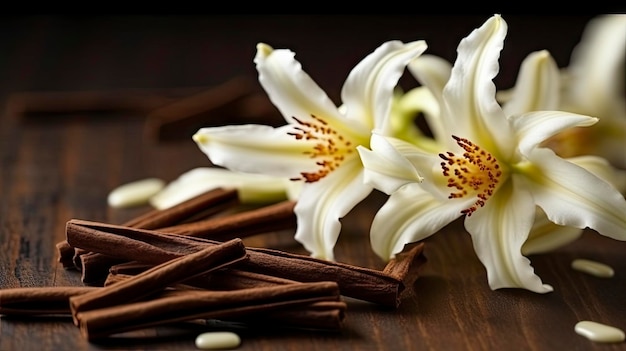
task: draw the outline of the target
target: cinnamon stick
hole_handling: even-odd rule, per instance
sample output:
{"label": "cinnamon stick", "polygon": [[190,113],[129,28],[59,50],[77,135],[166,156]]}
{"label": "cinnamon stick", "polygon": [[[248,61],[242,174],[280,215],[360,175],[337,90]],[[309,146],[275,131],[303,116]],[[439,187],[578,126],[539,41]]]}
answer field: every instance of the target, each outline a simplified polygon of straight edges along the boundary
{"label": "cinnamon stick", "polygon": [[58,242],[56,245],[57,252],[59,253],[59,259],[58,261],[62,264],[63,268],[69,269],[70,268],[75,268],[76,266],[73,259],[75,252],[75,248],[70,245],[65,239],[64,241]]}
{"label": "cinnamon stick", "polygon": [[[264,274],[245,271],[232,267],[226,270],[216,270],[206,274],[193,278],[187,279],[184,285],[192,287],[213,290],[231,290],[260,287],[283,285],[297,283],[297,281]],[[124,280],[129,279],[133,276],[138,274],[153,267],[152,265],[140,263],[135,261],[120,264],[112,266],[106,279],[104,285],[111,285]]]}
{"label": "cinnamon stick", "polygon": [[154,229],[171,226],[186,221],[188,221],[216,213],[225,208],[223,207],[231,207],[239,204],[238,191],[232,188],[227,189],[223,188],[215,188],[167,209],[159,210],[153,210],[145,214],[130,220],[123,224],[126,226],[145,229]]}
{"label": "cinnamon stick", "polygon": [[176,258],[154,267],[124,282],[100,289],[82,295],[70,297],[70,305],[75,322],[77,323],[77,313],[93,309],[115,305],[121,301],[131,301],[140,299],[150,294],[161,290],[172,284],[198,275],[208,271],[218,269],[242,260],[247,257],[245,248],[241,239],[234,239],[227,242],[200,250],[194,253]]}
{"label": "cinnamon stick", "polygon": [[[321,281],[337,281],[343,295],[396,308],[400,302],[400,294],[405,288],[403,277],[386,273],[382,271],[336,262],[325,261],[308,256],[289,253],[278,250],[247,247],[249,259],[239,265],[238,269],[304,282]],[[132,261],[139,259],[147,263],[161,263],[169,259],[197,251],[207,246],[216,245],[218,242],[196,237],[178,235],[95,222],[74,219],[67,222],[66,229],[67,241],[73,246]],[[399,255],[397,258],[407,262],[401,266],[410,269],[424,262],[420,258],[424,244],[420,243],[405,255]]]}
{"label": "cinnamon stick", "polygon": [[320,301],[301,306],[294,306],[288,309],[282,309],[271,311],[265,314],[263,318],[259,318],[255,315],[249,316],[239,316],[235,318],[222,317],[222,320],[245,323],[249,325],[254,325],[266,328],[268,324],[276,326],[313,329],[339,330],[343,325],[347,308],[346,301]]}
{"label": "cinnamon stick", "polygon": [[[237,189],[229,189],[217,188],[206,192],[167,209],[151,211],[127,221],[124,225],[138,228],[153,229],[165,226],[170,226],[214,214],[226,208],[239,204]],[[119,259],[106,258],[92,255],[85,255],[90,251],[73,247],[65,240],[56,244],[60,263],[67,269],[73,268],[82,271],[82,281],[86,284],[98,285],[106,274],[110,265],[121,263]],[[82,268],[86,263],[93,269],[87,271]]]}
{"label": "cinnamon stick", "polygon": [[[250,324],[256,324],[263,323],[266,327],[268,322],[274,327],[311,328],[315,329],[338,330],[342,327],[348,305],[343,301],[330,300],[299,304],[295,301],[286,309],[266,309],[262,319],[255,314],[234,314],[230,316],[226,314],[222,314],[221,320]],[[103,289],[96,287],[86,287],[60,286],[58,287],[37,287],[4,289],[0,289],[0,315],[17,316],[71,315],[69,300],[71,296],[77,296]],[[175,296],[174,292],[170,291],[164,296]],[[259,311],[264,308],[258,306],[255,310]]]}
{"label": "cinnamon stick", "polygon": [[165,292],[159,297],[154,299],[79,312],[76,316],[81,332],[87,339],[92,340],[109,336],[115,334],[176,322],[189,321],[197,319],[234,319],[250,315],[260,316],[264,313],[271,311],[286,310],[296,306],[301,306],[323,301],[340,301],[339,289],[335,282],[315,282],[313,283],[300,283],[281,286],[224,291],[192,290],[178,290]]}
{"label": "cinnamon stick", "polygon": [[255,209],[220,217],[216,217],[168,227],[162,227],[158,228],[159,231],[178,234],[201,237],[218,241],[222,241],[229,240],[236,237],[242,238],[262,233],[296,228],[296,217],[293,211],[295,206],[295,202],[287,200],[279,203],[269,205]]}
{"label": "cinnamon stick", "polygon": [[69,298],[75,296],[91,292],[100,288],[94,287],[53,286],[55,287],[27,287],[4,289],[0,289],[0,314],[5,315],[41,315],[70,314]]}

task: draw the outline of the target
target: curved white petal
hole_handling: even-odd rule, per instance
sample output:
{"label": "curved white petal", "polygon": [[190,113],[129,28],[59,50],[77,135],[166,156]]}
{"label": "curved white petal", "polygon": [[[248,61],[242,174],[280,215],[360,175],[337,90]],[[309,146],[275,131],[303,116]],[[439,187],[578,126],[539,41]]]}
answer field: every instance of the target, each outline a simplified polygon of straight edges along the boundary
{"label": "curved white petal", "polygon": [[589,171],[600,178],[606,181],[619,190],[622,194],[626,193],[626,170],[614,168],[607,159],[595,156],[579,156],[577,157],[567,158],[566,160],[582,167]]}
{"label": "curved white petal", "polygon": [[370,230],[370,240],[373,251],[384,260],[390,260],[398,253],[402,251],[406,244],[423,240],[436,232],[457,218],[461,216],[461,211],[468,204],[458,201],[440,201],[436,199],[429,193],[425,191],[416,183],[409,183],[392,194],[375,215]]}
{"label": "curved white petal", "polygon": [[539,293],[545,293],[554,290],[551,286],[542,283],[541,279],[535,274],[529,260],[522,255],[521,249],[529,234],[535,214],[535,207],[530,193],[518,186],[513,186],[511,181],[501,186],[497,193],[488,200],[483,208],[479,209],[470,216],[466,217],[465,226],[472,237],[474,249],[483,265],[486,267],[489,284],[492,290],[503,288],[522,288]]}
{"label": "curved white petal", "polygon": [[429,89],[437,101],[441,104],[443,100],[442,93],[444,88],[450,77],[452,68],[452,64],[446,60],[440,57],[428,54],[424,54],[410,62],[407,68],[412,74],[421,84]]}
{"label": "curved white petal", "polygon": [[550,221],[542,210],[537,208],[534,223],[527,240],[522,247],[522,254],[527,255],[537,254],[549,252],[566,245],[578,239],[583,233],[582,229],[571,227],[558,225]]}
{"label": "curved white petal", "polygon": [[245,204],[271,203],[287,199],[287,187],[290,182],[285,178],[268,176],[260,174],[242,173],[214,167],[199,167],[187,171],[171,182],[159,192],[150,198],[150,204],[157,209],[166,209],[213,189],[222,188],[233,188],[237,189],[239,200]]}
{"label": "curved white petal", "polygon": [[[398,97],[395,105],[392,106],[390,121],[393,131],[391,135],[406,141],[420,145],[431,143],[436,143],[437,135],[441,133],[440,110],[438,101],[434,97],[430,90],[425,87],[418,87],[410,90]],[[425,136],[416,123],[416,118],[421,114],[423,114],[428,127],[436,139]]]}
{"label": "curved white petal", "polygon": [[350,73],[342,89],[341,96],[347,118],[368,126],[370,130],[376,128],[382,133],[389,134],[391,130],[388,120],[394,90],[408,63],[414,58],[420,56],[427,48],[425,41],[417,41],[405,44],[399,41],[388,41],[379,46],[376,50],[361,61]]}
{"label": "curved white petal", "polygon": [[518,148],[522,155],[526,156],[543,141],[556,134],[564,130],[575,127],[591,126],[599,120],[597,118],[559,111],[537,111],[518,115],[513,115],[508,117],[515,132],[516,137],[518,141]]}
{"label": "curved white petal", "polygon": [[[302,120],[308,120],[313,115],[332,121],[331,123],[339,125],[346,123],[345,118],[339,111],[336,106],[323,90],[314,82],[310,76],[303,71],[300,63],[294,58],[295,54],[291,50],[281,49],[275,50],[267,44],[259,43],[257,47],[257,53],[254,59],[259,74],[258,78],[269,98],[281,113],[288,123],[294,123],[292,116]],[[363,128],[362,133],[366,131],[365,126],[354,124],[348,128],[344,126],[346,130]]]}
{"label": "curved white petal", "polygon": [[606,110],[620,102],[622,114],[624,106],[624,85],[625,75],[624,66],[626,54],[626,14],[608,14],[598,16],[590,21],[586,27],[579,43],[572,52],[567,72],[572,77],[569,81],[568,92],[569,102],[583,111],[591,111]]}
{"label": "curved white petal", "polygon": [[302,171],[310,172],[317,168],[315,160],[304,157],[303,153],[310,149],[312,144],[301,140],[297,140],[288,134],[291,129],[290,124],[278,128],[262,125],[238,125],[234,126],[213,127],[200,129],[193,137],[199,147],[209,158],[212,163],[235,171],[264,174],[290,178],[299,176]]}
{"label": "curved white petal", "polygon": [[541,50],[530,54],[524,60],[521,65],[517,80],[512,92],[510,100],[502,106],[506,116],[532,111],[545,110],[556,110],[559,104],[560,90],[560,82],[559,69],[556,63],[547,50]]}
{"label": "curved white petal", "polygon": [[[357,147],[364,169],[364,181],[387,194],[390,194],[404,184],[412,182],[421,182],[422,178],[412,163],[407,160],[389,141],[386,137],[374,133],[371,137],[370,146],[372,150],[367,149],[361,146]],[[397,140],[397,144],[404,144],[404,142]]]}
{"label": "curved white petal", "polygon": [[433,55],[422,55],[414,60],[408,65],[408,69],[412,74],[432,95],[435,101],[426,105],[427,100],[422,103],[422,108],[427,124],[436,140],[441,140],[449,136],[442,123],[440,115],[441,106],[443,105],[443,90],[450,77],[452,67],[451,63],[444,59]]}
{"label": "curved white petal", "polygon": [[557,224],[583,228],[588,227],[603,235],[618,240],[626,240],[626,200],[618,190],[605,181],[579,166],[556,156],[550,149],[535,149],[530,156],[530,160],[535,164],[524,177],[527,181],[527,185],[532,192],[536,203],[544,210],[550,220]]}
{"label": "curved white petal", "polygon": [[294,238],[301,243],[310,252],[313,257],[329,260],[334,260],[333,249],[341,230],[341,224],[339,219],[346,215],[352,208],[370,194],[372,190],[371,186],[364,184],[362,170],[359,160],[355,159],[345,163],[319,182],[303,184],[299,199],[294,209],[297,217],[297,230]]}
{"label": "curved white petal", "polygon": [[[512,132],[503,112],[495,97],[496,88],[493,81],[499,70],[498,60],[507,31],[507,25],[500,15],[494,15],[486,21],[483,25],[461,41],[457,49],[458,55],[452,70],[450,78],[443,91],[444,107],[442,114],[442,122],[450,134],[465,138],[475,142],[480,141],[480,145],[491,152],[497,159],[506,159],[514,152],[513,145],[510,141],[513,137]],[[454,148],[454,141],[450,138],[441,140]]]}

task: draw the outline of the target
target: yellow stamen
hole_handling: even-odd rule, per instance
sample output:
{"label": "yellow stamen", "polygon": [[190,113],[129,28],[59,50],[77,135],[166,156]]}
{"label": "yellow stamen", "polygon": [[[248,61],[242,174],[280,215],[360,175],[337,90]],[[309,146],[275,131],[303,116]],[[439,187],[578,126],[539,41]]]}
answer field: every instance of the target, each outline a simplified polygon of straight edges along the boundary
{"label": "yellow stamen", "polygon": [[467,196],[475,196],[477,199],[472,206],[460,212],[469,216],[479,208],[483,206],[488,198],[493,194],[502,174],[499,163],[492,155],[466,139],[453,136],[459,146],[465,150],[462,157],[457,157],[453,152],[442,153],[438,155],[445,161],[440,164],[443,171],[443,175],[448,178],[448,182],[447,186],[457,190],[450,193],[448,199],[461,198]]}
{"label": "yellow stamen", "polygon": [[295,117],[291,117],[297,122],[294,127],[294,131],[287,134],[294,136],[297,140],[316,141],[312,148],[304,153],[310,156],[315,162],[319,169],[314,172],[300,172],[301,177],[290,178],[294,181],[304,180],[306,182],[314,182],[320,180],[338,167],[344,160],[346,155],[354,152],[354,148],[350,140],[346,140],[344,137],[331,127],[323,119],[311,114],[313,121],[303,121]]}

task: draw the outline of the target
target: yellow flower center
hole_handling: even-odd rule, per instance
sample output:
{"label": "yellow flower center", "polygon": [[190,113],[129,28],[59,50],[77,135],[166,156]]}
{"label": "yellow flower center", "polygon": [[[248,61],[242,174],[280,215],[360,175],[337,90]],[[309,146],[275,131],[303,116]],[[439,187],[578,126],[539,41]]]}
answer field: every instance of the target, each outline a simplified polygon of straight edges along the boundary
{"label": "yellow flower center", "polygon": [[291,180],[296,181],[302,180],[306,182],[316,182],[324,177],[341,165],[347,155],[355,151],[352,143],[334,129],[328,125],[328,123],[315,115],[311,115],[312,121],[303,121],[295,117],[291,117],[297,122],[294,125],[294,131],[287,134],[294,136],[297,140],[314,141],[313,147],[303,153],[309,155],[311,159],[315,160],[317,167],[316,172],[301,172],[299,177],[291,178]]}
{"label": "yellow flower center", "polygon": [[469,216],[479,208],[483,206],[488,198],[493,194],[502,174],[499,164],[495,157],[470,141],[464,138],[460,138],[456,136],[452,136],[456,141],[459,146],[465,150],[461,158],[450,152],[438,154],[444,161],[440,164],[443,171],[443,175],[447,178],[447,186],[455,189],[448,197],[449,199],[460,198],[467,196],[474,196],[478,199],[470,207],[460,212]]}

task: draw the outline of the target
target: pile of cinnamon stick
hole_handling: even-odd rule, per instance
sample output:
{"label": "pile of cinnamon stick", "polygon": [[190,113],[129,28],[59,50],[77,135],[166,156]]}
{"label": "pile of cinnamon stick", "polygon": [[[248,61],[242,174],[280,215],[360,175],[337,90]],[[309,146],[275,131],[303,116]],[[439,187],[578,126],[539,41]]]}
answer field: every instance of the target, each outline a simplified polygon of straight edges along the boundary
{"label": "pile of cinnamon stick", "polygon": [[120,225],[76,219],[68,220],[66,227],[66,240],[58,243],[59,261],[66,269],[75,269],[81,272],[84,286],[17,288],[0,290],[0,314],[34,316],[57,314],[70,315],[83,336],[89,340],[102,339],[116,334],[179,322],[214,320],[252,324],[262,320],[278,327],[301,328],[340,331],[345,321],[347,308],[345,296],[393,308],[399,307],[402,292],[418,276],[418,269],[425,261],[422,242],[409,246],[381,271],[339,262],[332,262],[274,249],[244,246],[242,237],[286,229],[295,228],[294,202],[286,201],[243,212],[234,212],[219,216],[215,214],[238,205],[238,195],[235,189],[215,189],[168,209],[151,211]]}

